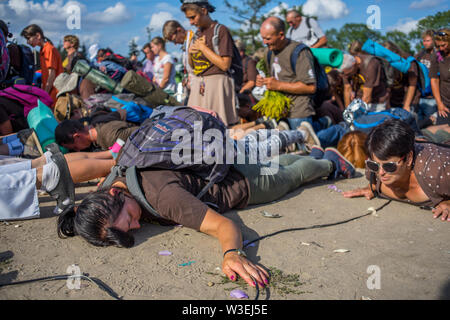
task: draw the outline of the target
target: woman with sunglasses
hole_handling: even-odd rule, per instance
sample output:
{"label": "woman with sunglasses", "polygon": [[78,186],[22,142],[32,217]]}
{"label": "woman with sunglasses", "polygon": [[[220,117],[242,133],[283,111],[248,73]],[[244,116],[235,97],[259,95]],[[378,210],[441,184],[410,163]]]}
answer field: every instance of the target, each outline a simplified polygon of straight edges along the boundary
{"label": "woman with sunglasses", "polygon": [[386,121],[371,131],[366,141],[366,145],[369,157],[366,162],[366,176],[370,182],[369,186],[342,193],[345,197],[350,198],[364,196],[369,200],[378,195],[384,198],[397,200],[416,205],[433,207],[434,218],[441,216],[441,221],[450,221],[450,148],[429,143],[416,143],[413,130],[401,120],[394,119]]}
{"label": "woman with sunglasses", "polygon": [[443,29],[436,32],[434,37],[436,48],[438,51],[437,59],[433,59],[430,68],[430,74],[432,91],[437,104],[439,118],[438,119],[437,124],[450,124],[450,29]]}

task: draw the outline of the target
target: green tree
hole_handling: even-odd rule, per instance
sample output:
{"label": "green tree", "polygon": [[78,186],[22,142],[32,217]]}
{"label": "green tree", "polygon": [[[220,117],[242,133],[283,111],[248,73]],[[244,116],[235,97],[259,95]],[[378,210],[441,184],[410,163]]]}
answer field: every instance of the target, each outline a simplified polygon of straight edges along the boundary
{"label": "green tree", "polygon": [[409,33],[409,37],[411,41],[416,41],[418,42],[415,48],[417,52],[421,50],[422,46],[420,42],[421,38],[421,34],[425,31],[430,29],[433,30],[438,30],[441,28],[449,26],[450,18],[450,10],[446,10],[448,11],[439,12],[434,15],[427,16],[419,21],[416,28]]}
{"label": "green tree", "polygon": [[411,41],[410,37],[406,34],[400,31],[396,30],[388,32],[387,32],[385,36],[383,37],[385,41],[390,41],[394,43],[407,53],[412,54],[413,54],[413,50],[411,48]]}
{"label": "green tree", "polygon": [[348,50],[348,48],[352,41],[357,40],[361,41],[363,43],[368,39],[378,42],[383,40],[382,34],[378,31],[369,29],[366,24],[346,23],[342,28],[338,30],[334,28],[330,29],[325,32],[328,40],[328,44],[330,47],[339,49],[344,51]]}
{"label": "green tree", "polygon": [[135,55],[139,56],[138,44],[136,42],[134,38],[129,42],[129,56],[130,58],[133,54],[137,54]]}
{"label": "green tree", "polygon": [[259,28],[263,20],[262,10],[273,0],[241,0],[238,5],[234,5],[229,0],[225,0],[225,5],[230,9],[231,9],[234,15],[231,19],[240,25],[246,26],[236,30],[231,30],[232,34],[237,36],[247,44],[247,51],[254,51],[260,47],[262,47],[262,43],[258,40]]}

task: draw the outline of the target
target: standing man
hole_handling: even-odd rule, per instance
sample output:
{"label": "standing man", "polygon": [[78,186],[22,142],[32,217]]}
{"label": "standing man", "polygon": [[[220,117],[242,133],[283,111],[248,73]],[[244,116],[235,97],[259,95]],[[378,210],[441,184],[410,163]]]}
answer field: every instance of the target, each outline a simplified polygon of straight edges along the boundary
{"label": "standing man", "polygon": [[288,116],[288,121],[291,129],[296,129],[304,122],[309,123],[309,128],[313,125],[314,131],[318,132],[323,129],[319,122],[313,122],[312,118],[315,114],[315,110],[313,105],[312,96],[316,91],[316,76],[314,70],[314,66],[313,57],[310,51],[306,49],[301,51],[297,59],[296,70],[292,70],[290,61],[292,53],[299,43],[290,39],[285,36],[285,25],[284,21],[276,17],[270,17],[263,22],[260,29],[260,33],[264,43],[268,47],[265,52],[265,57],[268,57],[268,49],[273,52],[269,61],[267,62],[271,77],[264,78],[258,75],[255,85],[261,87],[265,85],[268,90],[279,91],[286,95],[291,101],[291,107]]}
{"label": "standing man", "polygon": [[218,54],[214,51],[213,39],[216,27],[218,22],[211,19],[209,13],[215,12],[215,8],[206,0],[184,0],[181,9],[184,13],[190,24],[198,28],[198,30],[189,48],[189,62],[193,70],[193,75],[191,81],[191,90],[188,102],[188,106],[199,106],[216,112],[224,123],[228,126],[238,123],[238,117],[236,107],[236,98],[234,81],[228,72],[231,66],[233,54],[233,40],[228,28],[222,25],[218,28]]}
{"label": "standing man", "polygon": [[[427,30],[422,33],[422,38],[423,50],[418,53],[415,58],[427,67],[429,73],[431,67],[432,61],[436,59],[436,52],[434,40],[434,30]],[[430,96],[420,98],[419,104],[419,108],[417,112],[420,119],[427,119],[432,115],[437,112],[437,106],[436,101],[433,96],[433,94],[428,95]]]}
{"label": "standing man", "polygon": [[305,44],[312,48],[319,48],[326,47],[327,42],[327,38],[316,20],[312,18],[306,17],[302,17],[298,11],[294,10],[287,11],[286,20],[290,27],[287,32],[287,37],[295,41],[304,43]]}
{"label": "standing man", "polygon": [[143,67],[142,72],[147,75],[150,80],[153,80],[154,74],[154,63],[155,55],[151,49],[151,47],[150,43],[146,43],[148,44],[145,44],[142,50],[146,57]]}

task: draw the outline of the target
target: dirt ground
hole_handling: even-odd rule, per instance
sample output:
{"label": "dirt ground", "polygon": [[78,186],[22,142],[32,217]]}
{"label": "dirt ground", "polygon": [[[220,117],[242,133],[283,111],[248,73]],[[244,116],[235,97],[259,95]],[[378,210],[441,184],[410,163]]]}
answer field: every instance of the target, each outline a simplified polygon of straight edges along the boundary
{"label": "dirt ground", "polygon": [[[246,249],[251,260],[261,264],[274,272],[271,286],[260,294],[260,300],[367,299],[450,299],[450,272],[449,223],[434,219],[429,211],[399,203],[392,203],[376,214],[336,226],[283,233],[263,240]],[[52,212],[54,204],[48,196],[41,196],[41,219],[0,223],[0,284],[67,273],[68,267],[76,264],[82,272],[101,280],[125,300],[161,299],[168,300],[228,300],[232,289],[238,288],[247,293],[250,300],[255,297],[255,289],[224,281],[221,275],[221,251],[218,241],[204,234],[182,227],[163,227],[146,223],[135,233],[136,245],[130,249],[93,247],[79,237],[68,239],[59,239],[56,233],[56,218]],[[251,240],[282,229],[313,226],[338,222],[365,214],[369,207],[380,207],[386,200],[345,199],[338,191],[367,185],[361,173],[358,178],[333,182],[321,181],[307,185],[274,203],[225,213],[241,227],[245,240]],[[15,299],[39,300],[44,299],[113,299],[89,281],[82,281],[80,290],[70,289],[66,280],[42,282],[0,288],[0,300]],[[84,194],[96,188],[92,185],[86,184],[77,189],[77,200],[82,199]],[[279,214],[281,218],[266,218],[260,212],[264,210],[271,214]],[[169,256],[158,255],[163,249],[173,253]],[[338,190],[329,189],[334,184]]]}

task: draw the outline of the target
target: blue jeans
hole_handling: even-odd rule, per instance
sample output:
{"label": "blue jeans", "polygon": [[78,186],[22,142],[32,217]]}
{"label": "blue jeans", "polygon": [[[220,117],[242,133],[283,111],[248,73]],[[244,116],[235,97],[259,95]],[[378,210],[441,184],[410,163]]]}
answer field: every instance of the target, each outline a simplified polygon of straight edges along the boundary
{"label": "blue jeans", "polygon": [[421,98],[419,103],[414,110],[418,117],[418,122],[420,122],[426,119],[427,119],[433,114],[437,112],[437,107],[436,100],[432,98]]}
{"label": "blue jeans", "polygon": [[289,123],[290,128],[293,130],[297,129],[301,124],[301,123],[305,121],[310,123],[316,133],[327,127],[328,123],[326,119],[325,118],[321,118],[317,121],[313,121],[312,116],[304,118],[289,118],[287,119]]}
{"label": "blue jeans", "polygon": [[322,148],[332,147],[336,147],[339,141],[349,130],[348,126],[345,123],[341,122],[340,124],[334,125],[317,133],[317,137],[319,138],[321,145]]}

